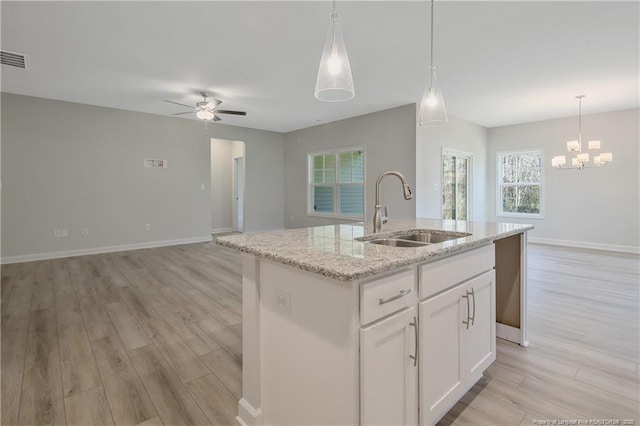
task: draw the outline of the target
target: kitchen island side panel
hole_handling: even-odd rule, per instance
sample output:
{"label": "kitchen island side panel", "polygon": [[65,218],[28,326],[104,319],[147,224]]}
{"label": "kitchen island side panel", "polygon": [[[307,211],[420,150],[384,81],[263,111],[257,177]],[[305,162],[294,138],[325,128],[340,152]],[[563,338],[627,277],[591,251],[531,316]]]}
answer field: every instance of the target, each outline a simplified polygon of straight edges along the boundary
{"label": "kitchen island side panel", "polygon": [[522,276],[521,253],[521,234],[517,234],[506,238],[495,240],[496,257],[496,322],[512,327],[517,328],[521,328],[521,312],[520,308]]}
{"label": "kitchen island side panel", "polygon": [[342,425],[359,423],[359,351],[358,285],[351,282],[342,282],[266,260],[260,260],[261,317],[262,390],[264,425]]}

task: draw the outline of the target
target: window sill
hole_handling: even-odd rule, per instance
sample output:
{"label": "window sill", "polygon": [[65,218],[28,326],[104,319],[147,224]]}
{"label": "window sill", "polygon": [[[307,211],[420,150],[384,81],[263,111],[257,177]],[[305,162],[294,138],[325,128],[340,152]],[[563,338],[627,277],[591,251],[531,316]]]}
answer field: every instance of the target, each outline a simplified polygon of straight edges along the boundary
{"label": "window sill", "polygon": [[331,219],[344,220],[352,221],[357,222],[362,222],[365,220],[364,216],[344,215],[335,214],[329,213],[323,213],[307,212],[307,216],[311,217],[315,217]]}
{"label": "window sill", "polygon": [[500,212],[496,214],[496,217],[508,217],[513,218],[532,219],[544,219],[544,215],[542,214],[517,213],[508,213]]}

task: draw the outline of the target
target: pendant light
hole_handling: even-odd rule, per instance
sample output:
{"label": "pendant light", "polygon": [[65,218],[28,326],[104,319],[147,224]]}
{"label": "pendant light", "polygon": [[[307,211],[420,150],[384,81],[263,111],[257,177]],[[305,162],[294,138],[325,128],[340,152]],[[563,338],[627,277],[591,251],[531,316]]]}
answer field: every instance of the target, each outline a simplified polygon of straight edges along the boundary
{"label": "pendant light", "polygon": [[350,64],[345,45],[343,40],[339,16],[335,10],[335,0],[334,0],[332,12],[330,16],[330,24],[319,67],[314,95],[319,100],[327,102],[338,102],[347,101],[353,98],[355,94]]}
{"label": "pendant light", "polygon": [[430,64],[428,71],[427,83],[420,103],[418,123],[419,126],[435,126],[447,123],[448,119],[443,96],[438,84],[436,76],[436,68],[433,61],[434,53],[434,0],[431,0],[431,17]]}

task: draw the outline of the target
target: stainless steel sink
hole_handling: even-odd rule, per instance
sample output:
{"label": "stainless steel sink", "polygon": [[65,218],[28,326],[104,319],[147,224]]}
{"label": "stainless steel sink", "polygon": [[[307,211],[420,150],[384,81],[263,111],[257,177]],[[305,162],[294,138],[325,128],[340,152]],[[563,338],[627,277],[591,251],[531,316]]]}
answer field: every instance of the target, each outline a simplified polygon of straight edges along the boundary
{"label": "stainless steel sink", "polygon": [[372,244],[383,245],[395,247],[424,247],[433,244],[441,243],[447,241],[466,237],[471,235],[470,233],[456,232],[448,232],[436,230],[420,230],[392,236],[365,241]]}
{"label": "stainless steel sink", "polygon": [[368,243],[382,245],[397,247],[423,247],[429,245],[429,243],[414,241],[395,238],[385,238],[381,239],[367,241]]}
{"label": "stainless steel sink", "polygon": [[459,232],[453,233],[445,233],[425,231],[419,231],[395,236],[395,239],[403,240],[407,240],[419,242],[424,243],[429,243],[433,244],[451,240],[466,237],[472,234]]}

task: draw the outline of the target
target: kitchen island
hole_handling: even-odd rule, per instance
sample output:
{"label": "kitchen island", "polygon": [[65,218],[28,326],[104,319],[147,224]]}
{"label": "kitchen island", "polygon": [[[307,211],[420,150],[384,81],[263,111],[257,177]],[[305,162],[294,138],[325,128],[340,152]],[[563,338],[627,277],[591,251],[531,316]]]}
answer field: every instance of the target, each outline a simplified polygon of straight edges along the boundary
{"label": "kitchen island", "polygon": [[[243,398],[239,401],[238,422],[247,425],[308,425],[435,424],[482,375],[483,371],[495,360],[495,338],[501,337],[526,346],[526,233],[532,225],[418,219],[390,221],[377,235],[365,224],[336,225],[220,237],[217,243],[243,252]],[[378,244],[373,241],[424,230],[453,239],[419,247],[396,247]]]}

